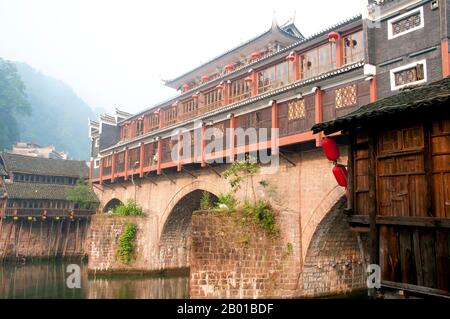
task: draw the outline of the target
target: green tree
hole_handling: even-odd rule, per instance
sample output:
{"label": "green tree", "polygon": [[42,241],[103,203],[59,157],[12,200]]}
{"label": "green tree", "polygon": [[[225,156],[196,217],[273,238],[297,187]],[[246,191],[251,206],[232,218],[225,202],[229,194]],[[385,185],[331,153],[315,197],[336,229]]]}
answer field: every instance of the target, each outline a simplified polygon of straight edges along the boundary
{"label": "green tree", "polygon": [[79,179],[76,184],[73,188],[67,189],[66,194],[66,199],[77,203],[80,209],[96,209],[98,205],[98,200],[95,194],[90,185],[87,181],[83,179]]}
{"label": "green tree", "polygon": [[29,115],[31,114],[31,110],[25,91],[25,87],[14,65],[10,62],[0,58],[0,138],[0,150],[12,147],[10,146],[20,139],[20,134],[15,116]]}

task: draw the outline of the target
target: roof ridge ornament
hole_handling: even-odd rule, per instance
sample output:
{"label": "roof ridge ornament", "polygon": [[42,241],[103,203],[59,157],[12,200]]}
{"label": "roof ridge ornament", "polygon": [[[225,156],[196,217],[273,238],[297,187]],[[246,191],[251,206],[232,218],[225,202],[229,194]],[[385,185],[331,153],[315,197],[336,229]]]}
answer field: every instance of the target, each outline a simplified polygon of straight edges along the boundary
{"label": "roof ridge ornament", "polygon": [[276,12],[274,9],[273,13],[273,17],[272,21],[271,30],[277,30],[278,28],[278,26],[276,16]]}

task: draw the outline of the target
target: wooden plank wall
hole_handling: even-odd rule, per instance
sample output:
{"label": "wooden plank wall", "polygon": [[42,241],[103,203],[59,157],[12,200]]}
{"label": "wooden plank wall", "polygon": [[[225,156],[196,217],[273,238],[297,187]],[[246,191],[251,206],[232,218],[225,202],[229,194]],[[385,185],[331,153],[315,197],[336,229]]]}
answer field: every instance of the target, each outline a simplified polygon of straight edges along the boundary
{"label": "wooden plank wall", "polygon": [[[435,218],[450,219],[450,120],[438,120],[430,123],[414,125],[388,130],[378,131],[375,142],[377,205],[377,216],[383,217],[384,223],[377,223],[379,244],[379,262],[382,269],[382,279],[390,281],[416,285],[450,291],[450,229],[438,224],[430,228],[430,223],[421,225],[420,220]],[[358,133],[353,147],[354,163],[354,210],[356,215],[367,215],[369,210],[368,197],[368,155],[367,138],[364,133]],[[413,225],[407,222],[411,220],[415,221]]]}

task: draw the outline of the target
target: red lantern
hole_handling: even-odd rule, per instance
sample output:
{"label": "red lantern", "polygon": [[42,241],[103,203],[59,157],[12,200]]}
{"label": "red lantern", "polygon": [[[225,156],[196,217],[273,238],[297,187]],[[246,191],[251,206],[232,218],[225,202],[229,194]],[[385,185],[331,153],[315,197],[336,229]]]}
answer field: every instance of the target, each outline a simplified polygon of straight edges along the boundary
{"label": "red lantern", "polygon": [[334,139],[330,138],[324,138],[322,142],[322,147],[325,154],[328,160],[332,161],[336,161],[338,160],[340,156],[340,152],[338,147]]}
{"label": "red lantern", "polygon": [[13,219],[16,220],[18,219],[18,211],[16,210],[14,210],[13,215]]}
{"label": "red lantern", "polygon": [[348,182],[347,179],[347,169],[344,165],[340,164],[338,164],[334,166],[332,170],[333,174],[334,175],[339,186],[346,187]]}
{"label": "red lantern", "polygon": [[292,62],[295,60],[295,56],[294,53],[290,53],[286,58],[287,61]]}
{"label": "red lantern", "polygon": [[251,84],[253,80],[251,76],[247,76],[244,80],[245,83],[250,84]]}
{"label": "red lantern", "polygon": [[201,77],[202,82],[206,82],[209,81],[209,76],[205,75]]}
{"label": "red lantern", "polygon": [[227,64],[225,67],[225,69],[226,71],[230,71],[234,69],[234,64]]}
{"label": "red lantern", "polygon": [[178,102],[175,102],[170,106],[175,107],[178,105]]}
{"label": "red lantern", "polygon": [[337,32],[333,31],[328,34],[328,38],[330,42],[335,42],[340,38],[340,34]]}
{"label": "red lantern", "polygon": [[259,59],[261,56],[262,55],[258,52],[255,52],[251,53],[251,59],[254,60]]}
{"label": "red lantern", "polygon": [[71,211],[69,215],[70,219],[72,219],[73,221],[74,217],[74,211]]}
{"label": "red lantern", "polygon": [[144,116],[142,116],[138,118],[139,123],[140,122],[143,122],[144,120]]}
{"label": "red lantern", "polygon": [[45,219],[46,219],[48,214],[47,210],[44,210],[42,214],[42,218]]}
{"label": "red lantern", "polygon": [[154,111],[153,114],[155,115],[159,115],[160,111],[160,109],[158,109]]}
{"label": "red lantern", "polygon": [[188,84],[184,84],[182,85],[182,89],[185,93],[185,91],[189,90],[189,85]]}

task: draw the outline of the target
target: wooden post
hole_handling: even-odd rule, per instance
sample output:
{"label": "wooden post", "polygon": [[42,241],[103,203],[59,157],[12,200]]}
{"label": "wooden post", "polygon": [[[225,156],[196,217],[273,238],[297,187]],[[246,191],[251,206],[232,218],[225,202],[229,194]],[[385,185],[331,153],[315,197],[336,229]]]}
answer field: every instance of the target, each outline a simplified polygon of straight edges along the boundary
{"label": "wooden post", "polygon": [[103,182],[103,158],[100,158],[100,184],[104,183]]}
{"label": "wooden post", "polygon": [[28,241],[25,254],[25,257],[28,258],[29,247],[31,243],[32,228],[33,222],[31,219],[30,223],[29,234]]}
{"label": "wooden post", "polygon": [[353,133],[354,132],[350,132],[348,136],[349,140],[348,153],[348,163],[347,167],[348,173],[348,185],[347,190],[348,194],[347,203],[347,211],[350,212],[354,213],[354,181],[355,177],[354,166],[354,148],[353,144],[355,140],[355,137]]}
{"label": "wooden post", "polygon": [[258,93],[258,84],[257,73],[254,69],[251,74],[252,81],[251,92],[251,96],[256,96]]}
{"label": "wooden post", "polygon": [[47,257],[51,256],[50,255],[51,247],[53,246],[52,235],[53,228],[54,222],[54,220],[52,219],[50,228],[49,229],[47,233],[48,244],[47,253]]}
{"label": "wooden post", "polygon": [[142,178],[144,177],[144,144],[145,143],[141,142],[140,147],[140,154],[139,165],[140,163],[139,177]]}
{"label": "wooden post", "polygon": [[160,175],[161,173],[161,165],[162,153],[161,155],[162,149],[162,142],[160,137],[157,142],[157,175]]}
{"label": "wooden post", "polygon": [[179,173],[182,169],[182,160],[181,156],[182,146],[182,136],[180,132],[177,137],[177,170]]}
{"label": "wooden post", "polygon": [[229,97],[230,87],[230,83],[229,85],[226,81],[225,86],[225,87],[223,91],[224,97],[224,106],[228,105],[229,103]]}
{"label": "wooden post", "polygon": [[63,219],[61,219],[59,225],[59,230],[57,230],[57,236],[55,240],[55,249],[54,256],[56,257],[58,253],[59,246],[59,242],[61,237],[63,225]]}
{"label": "wooden post", "polygon": [[[323,121],[323,100],[321,88],[317,87],[315,89],[315,124],[319,123]],[[321,132],[317,134],[316,135],[316,146],[319,147],[322,145],[322,141],[323,133]]]}
{"label": "wooden post", "polygon": [[40,251],[39,256],[43,257],[43,220],[41,220],[40,223]]}
{"label": "wooden post", "polygon": [[369,82],[370,88],[370,102],[375,102],[377,99],[377,90],[376,79],[376,75],[373,75]]}
{"label": "wooden post", "polygon": [[65,255],[67,247],[70,231],[71,221],[70,222],[69,220],[67,229],[66,234],[66,236],[64,240],[63,248],[62,253],[62,257],[65,257]]}
{"label": "wooden post", "polygon": [[278,153],[278,141],[279,133],[278,135],[279,124],[278,103],[275,101],[273,101],[271,111],[271,124],[272,122],[271,129],[271,155],[277,155]]}
{"label": "wooden post", "polygon": [[339,68],[343,66],[345,62],[344,59],[344,38],[340,36],[336,41],[336,68]]}
{"label": "wooden post", "polygon": [[124,180],[128,180],[129,168],[129,150],[127,146],[125,149],[125,154],[124,165],[125,165],[124,169],[125,173]]}
{"label": "wooden post", "polygon": [[236,118],[233,113],[230,118],[230,126],[229,137],[228,137],[230,140],[229,144],[230,146],[230,162],[233,163],[235,159],[236,152],[235,147],[236,147],[235,142],[235,134],[236,124],[237,118]]}
{"label": "wooden post", "polygon": [[3,260],[6,256],[10,241],[10,240],[12,233],[13,227],[15,230],[15,222],[14,220],[11,224],[11,225],[6,242],[5,243],[2,259]]}
{"label": "wooden post", "polygon": [[294,67],[294,73],[293,77],[294,81],[301,80],[302,78],[302,72],[301,67],[302,69],[301,63],[300,56],[299,54],[295,54]]}
{"label": "wooden post", "polygon": [[77,222],[76,229],[75,244],[74,253],[77,253],[78,252],[79,244],[78,246],[79,234],[79,221],[80,221],[78,217]]}
{"label": "wooden post", "polygon": [[18,258],[19,252],[20,243],[21,231],[22,233],[23,220],[21,219],[17,241],[15,241],[16,245],[15,246],[16,254],[16,258]]}
{"label": "wooden post", "polygon": [[[376,200],[376,159],[376,155],[375,135],[373,131],[368,131],[368,171],[369,193],[369,222],[370,228],[369,232],[370,236],[370,264],[379,264],[378,237],[378,231],[376,223],[377,209]],[[371,297],[375,296],[375,289],[369,289],[369,293]]]}
{"label": "wooden post", "polygon": [[113,150],[112,156],[111,173],[111,182],[114,182],[115,180],[115,174],[116,158],[116,154]]}
{"label": "wooden post", "polygon": [[206,147],[206,139],[205,141],[206,135],[206,126],[203,124],[201,128],[201,167],[206,167],[205,151]]}
{"label": "wooden post", "polygon": [[443,77],[446,77],[450,75],[450,57],[449,50],[448,39],[446,39],[441,41],[441,51],[442,67],[442,71]]}

